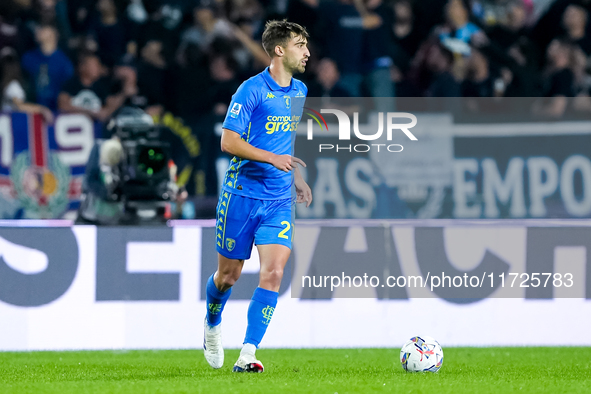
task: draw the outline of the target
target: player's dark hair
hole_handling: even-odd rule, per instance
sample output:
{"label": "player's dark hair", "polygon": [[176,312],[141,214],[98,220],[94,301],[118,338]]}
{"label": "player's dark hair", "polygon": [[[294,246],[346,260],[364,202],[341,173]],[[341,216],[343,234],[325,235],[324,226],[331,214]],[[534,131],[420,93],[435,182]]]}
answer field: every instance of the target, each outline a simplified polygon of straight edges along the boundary
{"label": "player's dark hair", "polygon": [[290,39],[294,37],[300,36],[308,40],[309,35],[305,27],[293,22],[289,22],[285,19],[283,20],[272,20],[267,22],[262,37],[262,46],[270,57],[275,57],[274,49],[278,45],[286,47]]}

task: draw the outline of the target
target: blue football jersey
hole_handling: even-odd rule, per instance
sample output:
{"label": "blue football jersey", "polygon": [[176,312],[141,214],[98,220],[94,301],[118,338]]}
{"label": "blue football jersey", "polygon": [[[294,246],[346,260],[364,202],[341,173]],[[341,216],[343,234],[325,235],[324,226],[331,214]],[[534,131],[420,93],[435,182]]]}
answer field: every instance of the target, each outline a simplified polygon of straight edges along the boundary
{"label": "blue football jersey", "polygon": [[[267,69],[242,83],[232,98],[222,127],[238,133],[241,138],[253,146],[279,155],[286,154],[293,155],[293,143],[297,126],[301,118],[307,89],[304,83],[292,77],[290,86],[281,87],[275,82]],[[293,174],[276,169],[273,165],[234,157],[231,161],[223,181],[223,190],[229,192],[247,197],[267,200],[272,199],[290,198],[293,179]]]}

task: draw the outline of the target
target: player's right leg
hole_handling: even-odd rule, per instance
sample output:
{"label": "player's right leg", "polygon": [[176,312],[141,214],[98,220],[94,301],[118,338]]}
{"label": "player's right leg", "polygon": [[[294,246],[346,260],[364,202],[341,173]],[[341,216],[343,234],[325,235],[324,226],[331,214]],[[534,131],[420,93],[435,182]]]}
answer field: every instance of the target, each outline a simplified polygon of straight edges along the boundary
{"label": "player's right leg", "polygon": [[221,315],[225,305],[230,296],[231,288],[240,276],[244,261],[250,257],[257,221],[250,217],[250,212],[254,206],[254,200],[226,192],[223,192],[218,203],[216,219],[216,249],[218,253],[218,270],[208,279],[206,289],[206,300],[207,312],[204,324],[204,355],[209,364],[215,369],[223,367],[224,355],[221,334]]}
{"label": "player's right leg", "polygon": [[230,296],[232,287],[240,276],[244,262],[244,259],[230,259],[218,253],[218,270],[208,280],[206,288],[206,294],[207,312],[204,324],[204,341],[203,345],[205,357],[210,366],[217,369],[223,367],[224,355],[221,333],[221,314],[227,301]]}

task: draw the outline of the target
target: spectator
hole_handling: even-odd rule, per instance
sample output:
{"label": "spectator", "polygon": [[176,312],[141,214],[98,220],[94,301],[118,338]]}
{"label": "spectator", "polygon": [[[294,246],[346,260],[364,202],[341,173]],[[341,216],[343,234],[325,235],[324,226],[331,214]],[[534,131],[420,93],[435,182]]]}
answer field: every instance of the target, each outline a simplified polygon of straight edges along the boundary
{"label": "spectator", "polygon": [[522,1],[513,1],[508,4],[508,8],[506,18],[502,20],[491,28],[487,30],[487,35],[493,43],[503,48],[508,48],[515,44],[519,39],[528,35],[528,29],[526,25],[527,19],[527,13],[525,5]]}
{"label": "spectator", "polygon": [[536,97],[540,95],[541,76],[539,64],[540,52],[538,46],[533,43],[529,38],[524,36],[522,37],[506,51],[501,52],[495,59],[502,65],[501,73],[505,84],[506,90],[504,95],[508,97]]}
{"label": "spectator", "polygon": [[389,53],[393,61],[393,65],[390,70],[391,74],[390,78],[395,85],[395,89],[396,95],[402,97],[415,96],[417,93],[413,90],[414,88],[407,77],[411,65],[412,59],[415,55],[421,43],[422,36],[416,26],[414,13],[410,0],[396,0],[392,5],[391,11],[393,15],[390,34]]}
{"label": "spectator", "polygon": [[162,56],[168,61],[174,59],[175,53],[179,45],[180,30],[183,13],[182,5],[183,1],[175,0],[142,0],[148,15],[147,21],[140,25],[135,25],[138,29],[132,28],[130,52],[140,57],[139,51],[147,45],[148,41],[154,40],[162,43]]}
{"label": "spectator", "polygon": [[93,8],[95,1],[93,0],[68,0],[68,19],[69,19],[73,35],[86,35],[90,21]]}
{"label": "spectator", "polygon": [[361,96],[361,86],[363,79],[363,45],[364,41],[363,28],[363,19],[357,10],[352,0],[329,0],[320,3],[318,11],[318,20],[314,36],[320,44],[322,54],[334,60],[341,73],[341,83],[351,96],[357,97]]}
{"label": "spectator", "polygon": [[[466,77],[460,88],[464,95],[477,96],[503,93],[508,96],[536,96],[543,85],[547,92],[564,84],[566,72],[550,72],[548,67],[542,79],[543,49],[561,33],[591,56],[587,6],[565,0],[555,0],[541,21],[532,21],[531,1],[527,0],[350,0],[67,0],[0,0],[0,47],[11,46],[21,53],[33,47],[33,31],[27,26],[57,26],[60,49],[72,30],[75,36],[85,41],[69,40],[71,50],[75,47],[96,52],[104,64],[115,67],[116,83],[112,88],[150,111],[164,107],[188,118],[194,112],[197,118],[213,104],[201,96],[193,99],[194,91],[209,91],[212,82],[209,71],[210,61],[222,67],[220,71],[237,61],[237,67],[230,66],[236,78],[242,80],[265,66],[269,59],[261,47],[257,35],[266,12],[268,18],[273,12],[286,13],[290,19],[301,22],[313,30],[310,50],[317,53],[308,65],[315,70],[313,62],[330,57],[336,65],[327,60],[319,68],[333,74],[340,70],[340,79],[334,89],[346,89],[349,95],[392,96],[399,88],[402,96],[433,94],[433,89],[446,80],[446,73],[440,73],[434,64],[442,60],[438,49],[419,51],[421,45],[430,32],[455,54],[451,73],[458,82]],[[25,63],[31,60],[28,54],[21,57],[24,73],[31,78],[31,88],[37,94],[32,99],[51,105],[46,96],[57,81],[56,74],[67,73],[68,67],[52,67],[52,84],[46,67],[39,67],[31,73]],[[130,67],[118,65],[117,60],[127,53],[135,54],[141,61]],[[301,78],[310,78],[310,86],[324,94],[331,94],[309,73]],[[503,76],[493,80],[506,89],[491,89],[491,74]],[[470,18],[480,18],[485,24],[495,22],[492,26],[476,26]],[[189,27],[181,33],[183,16],[188,17]],[[580,76],[575,76],[575,85],[579,86],[573,94],[586,89],[580,87]],[[199,58],[198,65],[186,59],[188,53]],[[177,54],[177,66],[172,61],[171,50]],[[476,46],[476,55],[470,56],[470,46]],[[421,64],[421,72],[417,78],[416,64]],[[175,74],[175,83],[170,83],[171,74]]]}
{"label": "spectator", "polygon": [[531,31],[526,24],[527,10],[523,2],[516,1],[508,4],[506,18],[498,24],[487,30],[487,35],[491,39],[475,43],[478,50],[486,56],[500,68],[501,78],[496,80],[495,89],[495,95],[502,95],[510,97],[534,97],[539,95],[539,71],[541,60],[541,52],[539,46],[530,38]]}
{"label": "spectator", "polygon": [[62,88],[63,84],[73,76],[74,72],[74,68],[71,62],[68,58],[58,47],[58,33],[56,28],[52,25],[42,25],[36,28],[35,34],[39,47],[24,54],[22,61],[23,68],[34,85],[35,98],[37,103],[47,107],[53,111],[57,110],[57,98]]}
{"label": "spectator", "polygon": [[68,41],[71,35],[71,29],[67,13],[67,6],[65,0],[34,0],[32,10],[36,24],[34,25],[52,25],[57,28],[59,40],[58,45],[62,50],[66,50],[68,46]]}
{"label": "spectator", "polygon": [[547,84],[544,93],[544,97],[555,97],[560,96],[569,97],[573,97],[574,77],[571,67],[575,48],[571,42],[564,39],[555,39],[550,44],[547,51],[548,67],[548,73]]}
{"label": "spectator", "polygon": [[566,112],[569,97],[573,97],[574,93],[574,77],[572,69],[575,48],[571,42],[565,39],[555,39],[549,45],[547,51],[547,59],[548,63],[546,73],[546,77],[542,96],[550,99],[540,100],[534,105],[533,110],[534,114],[546,117],[559,118]]}
{"label": "spectator", "polygon": [[562,19],[562,25],[566,32],[567,37],[575,44],[579,46],[584,51],[587,56],[591,56],[591,38],[588,33],[587,27],[588,17],[588,11],[580,5],[572,4],[565,9]]}
{"label": "spectator", "polygon": [[472,49],[470,57],[467,60],[467,77],[462,83],[462,96],[467,97],[492,97],[494,94],[494,79],[491,75],[489,64],[489,60],[479,51],[476,49]]}
{"label": "spectator", "polygon": [[573,106],[574,110],[585,113],[591,112],[591,76],[587,72],[587,59],[585,53],[578,46],[574,51],[572,67],[574,78],[574,91],[575,97],[573,100]]}
{"label": "spectator", "polygon": [[96,5],[98,14],[94,19],[89,30],[94,37],[98,45],[98,54],[105,65],[112,67],[128,50],[128,45],[130,40],[129,33],[129,28],[126,24],[126,20],[120,16],[121,13],[119,9],[121,2],[114,0],[99,0]]}
{"label": "spectator", "polygon": [[441,41],[447,48],[451,48],[453,53],[460,54],[465,56],[469,56],[469,47],[466,45],[471,43],[473,39],[484,39],[484,34],[476,25],[469,21],[469,8],[463,0],[449,0],[446,5],[445,10],[446,20],[445,24],[436,28],[436,33]]}
{"label": "spectator", "polygon": [[239,43],[239,47],[232,52],[242,69],[260,70],[261,71],[268,65],[269,57],[263,49],[261,43],[253,38],[255,24],[253,20],[241,19],[236,22],[236,24],[230,24],[234,39]]}
{"label": "spectator", "polygon": [[19,8],[13,0],[2,0],[0,3],[0,50],[6,47],[10,47],[16,49],[18,53],[22,53],[21,51],[23,46],[22,31],[22,27],[18,15]]}
{"label": "spectator", "polygon": [[[228,6],[226,11],[227,19],[235,22],[241,20],[246,20],[257,21],[261,22],[263,11],[261,3],[257,0],[229,0],[227,3]],[[285,14],[282,11],[281,14]]]}
{"label": "spectator", "polygon": [[421,38],[415,29],[414,16],[411,4],[409,0],[396,0],[392,6],[392,10],[394,17],[392,25],[393,45],[391,52],[395,66],[402,72],[406,72],[414,55],[419,47]]}
{"label": "spectator", "polygon": [[215,55],[210,62],[209,70],[213,83],[210,89],[208,96],[213,104],[213,111],[215,115],[222,116],[226,114],[228,107],[234,93],[241,83],[237,78],[238,62],[230,55]]}
{"label": "spectator", "polygon": [[[269,58],[262,48],[260,43],[254,39],[257,13],[255,7],[236,8],[235,12],[237,17],[236,24],[231,23],[224,19],[217,16],[215,5],[209,0],[201,0],[194,10],[193,19],[193,25],[184,32],[181,41],[177,54],[177,58],[184,53],[185,48],[190,44],[198,45],[202,52],[216,55],[220,54],[225,55],[230,51],[239,64],[240,68],[246,71],[263,69],[267,65]],[[248,16],[238,17],[243,14]]]}
{"label": "spectator", "polygon": [[431,46],[426,58],[426,65],[432,73],[430,84],[426,92],[426,96],[433,97],[461,97],[460,85],[454,78],[451,72],[454,60],[454,56],[452,52],[439,43]]}
{"label": "spectator", "polygon": [[210,113],[201,118],[195,129],[197,137],[203,148],[198,167],[202,172],[204,177],[203,181],[205,188],[206,194],[215,194],[217,190],[217,185],[216,160],[219,156],[218,150],[210,148],[219,146],[221,140],[213,133],[213,129],[216,122],[222,122],[228,110],[228,106],[236,89],[240,86],[241,82],[237,77],[238,63],[229,53],[212,56],[209,63],[209,72],[211,79],[210,87],[206,95],[210,101]]}
{"label": "spectator", "polygon": [[309,85],[308,96],[311,97],[350,97],[348,91],[341,86],[339,82],[340,80],[340,74],[336,64],[331,58],[324,58],[317,64],[316,79]]}
{"label": "spectator", "polygon": [[74,77],[64,85],[63,89],[58,98],[58,106],[60,111],[67,112],[82,113],[87,115],[94,119],[105,122],[123,103],[122,96],[109,96],[109,85],[105,78],[103,78],[103,67],[97,55],[90,53],[83,53],[79,55],[78,66],[78,75]]}
{"label": "spectator", "polygon": [[507,1],[489,0],[474,0],[471,9],[473,15],[478,18],[481,24],[492,26],[501,24],[506,25],[511,17],[511,9],[517,5],[527,13],[531,13],[533,5],[530,0],[511,0]]}
{"label": "spectator", "polygon": [[391,37],[389,33],[389,27],[392,23],[391,18],[391,14],[382,0],[373,0],[367,1],[364,5],[362,0],[355,0],[357,10],[363,18],[363,55],[364,63],[363,68],[364,78],[369,91],[370,96],[374,98],[374,106],[377,111],[384,112],[390,111],[394,109],[394,95],[395,97],[394,84],[390,75],[390,69],[393,64],[392,59],[389,55],[389,47],[391,43]]}
{"label": "spectator", "polygon": [[167,73],[167,62],[164,56],[163,49],[163,42],[156,39],[150,39],[141,50],[141,58],[137,70],[138,88],[147,98],[149,103],[159,103],[154,105],[150,105],[150,110],[145,110],[152,116],[161,114],[167,101],[174,93],[166,90],[168,74]]}
{"label": "spectator", "polygon": [[181,53],[187,45],[192,43],[198,45],[203,52],[207,52],[211,44],[216,38],[221,37],[229,39],[233,38],[232,28],[228,22],[216,16],[216,9],[213,0],[200,0],[193,12],[193,23],[182,35],[179,50]]}
{"label": "spectator", "polygon": [[40,113],[48,124],[53,123],[53,113],[47,108],[38,104],[28,103],[26,99],[26,95],[22,85],[22,76],[21,69],[17,54],[15,50],[9,47],[5,47],[0,52],[0,100],[1,106],[0,111],[5,112],[17,111],[29,113]]}
{"label": "spectator", "polygon": [[513,1],[508,3],[506,17],[502,19],[500,23],[487,30],[487,35],[491,41],[484,43],[479,43],[479,50],[502,67],[503,80],[497,80],[498,85],[502,83],[502,88],[506,88],[504,95],[515,97],[533,97],[537,95],[537,88],[539,84],[538,75],[541,56],[541,52],[536,44],[530,38],[531,32],[527,25],[527,7],[523,1]]}
{"label": "spectator", "polygon": [[[210,81],[207,58],[196,44],[188,44],[181,55],[183,60],[176,68],[172,74],[174,78],[174,85],[175,97],[174,104],[172,111],[191,124],[211,109],[211,102],[207,94],[201,93],[209,91]],[[201,92],[196,95],[195,92]]]}
{"label": "spectator", "polygon": [[160,104],[160,98],[148,97],[147,93],[138,85],[138,80],[137,65],[131,55],[125,55],[118,64],[116,64],[113,70],[114,79],[110,93],[113,95],[123,95],[125,101],[124,104],[126,106],[137,107],[150,114],[158,114],[163,110]]}
{"label": "spectator", "polygon": [[69,10],[69,15],[72,25],[73,35],[68,43],[70,54],[82,52],[98,52],[99,48],[94,31],[94,27],[97,22],[97,16],[95,10],[96,6],[94,1],[86,0],[70,0],[68,4],[70,5]]}

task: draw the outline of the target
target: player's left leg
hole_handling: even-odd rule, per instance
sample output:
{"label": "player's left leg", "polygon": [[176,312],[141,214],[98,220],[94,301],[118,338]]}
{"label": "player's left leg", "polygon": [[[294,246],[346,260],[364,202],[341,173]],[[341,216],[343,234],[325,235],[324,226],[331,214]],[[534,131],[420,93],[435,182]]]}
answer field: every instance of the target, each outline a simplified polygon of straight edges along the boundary
{"label": "player's left leg", "polygon": [[259,286],[254,292],[248,311],[248,324],[243,348],[240,357],[233,368],[235,372],[263,372],[263,365],[255,356],[255,352],[264,336],[271,319],[277,303],[278,294],[285,266],[290,256],[293,227],[293,220],[291,199],[268,201],[265,206],[265,216],[255,234],[255,239],[260,259],[260,277]]}
{"label": "player's left leg", "polygon": [[248,323],[243,347],[241,351],[239,359],[234,367],[234,372],[263,372],[264,368],[261,362],[256,359],[255,353],[265,333],[270,322],[277,303],[278,293],[283,275],[283,271],[288,260],[291,252],[290,248],[284,245],[276,244],[268,244],[266,245],[257,245],[260,259],[260,278],[259,285],[253,294],[248,311]]}

